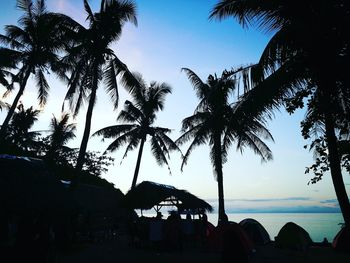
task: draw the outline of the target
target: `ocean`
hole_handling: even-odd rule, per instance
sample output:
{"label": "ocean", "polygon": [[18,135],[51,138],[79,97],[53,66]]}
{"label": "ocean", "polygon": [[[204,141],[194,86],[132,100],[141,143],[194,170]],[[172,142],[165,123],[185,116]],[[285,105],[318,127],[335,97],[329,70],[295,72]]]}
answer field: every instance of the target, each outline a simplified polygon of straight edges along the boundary
{"label": "ocean", "polygon": [[[341,213],[254,213],[250,214],[246,213],[231,213],[227,214],[230,221],[236,222],[238,223],[242,220],[248,218],[252,218],[256,220],[262,224],[270,235],[271,240],[274,240],[278,233],[281,228],[288,222],[293,222],[304,228],[309,234],[311,238],[314,242],[321,242],[325,237],[330,242],[332,242],[335,236],[341,228],[340,224],[344,222],[343,218]],[[212,223],[213,225],[217,225],[217,214],[213,213],[214,214],[208,214],[208,221]]]}

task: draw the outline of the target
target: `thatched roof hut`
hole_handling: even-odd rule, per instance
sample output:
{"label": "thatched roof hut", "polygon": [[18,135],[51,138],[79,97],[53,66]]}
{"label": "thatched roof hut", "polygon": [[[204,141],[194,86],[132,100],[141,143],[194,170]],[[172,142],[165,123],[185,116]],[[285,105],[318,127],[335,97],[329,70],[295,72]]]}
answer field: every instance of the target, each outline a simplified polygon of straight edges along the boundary
{"label": "thatched roof hut", "polygon": [[159,211],[161,207],[166,206],[173,206],[177,207],[180,212],[186,210],[190,210],[194,213],[202,213],[206,211],[210,212],[213,210],[212,206],[203,200],[199,198],[185,190],[181,190],[169,185],[160,184],[153,182],[147,181],[143,181],[125,195],[125,205],[130,208],[135,209],[139,209],[146,210],[154,208]]}

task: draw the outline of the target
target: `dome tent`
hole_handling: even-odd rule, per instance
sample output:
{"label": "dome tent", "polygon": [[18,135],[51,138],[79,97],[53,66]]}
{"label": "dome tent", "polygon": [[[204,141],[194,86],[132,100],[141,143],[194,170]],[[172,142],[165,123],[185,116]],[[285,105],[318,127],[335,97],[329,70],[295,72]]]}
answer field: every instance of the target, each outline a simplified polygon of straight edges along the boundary
{"label": "dome tent", "polygon": [[336,235],[333,240],[332,245],[332,246],[335,250],[343,252],[350,253],[350,227],[343,227]]}
{"label": "dome tent", "polygon": [[275,238],[275,243],[276,247],[283,248],[302,250],[304,250],[308,248],[313,242],[306,230],[304,229],[300,226],[292,222],[288,222],[281,228],[278,234]]}
{"label": "dome tent", "polygon": [[254,247],[253,243],[243,228],[238,223],[232,222],[228,222],[230,223],[220,225],[215,227],[215,229],[209,234],[208,239],[208,248],[214,251],[222,251],[224,247],[224,239],[230,240],[231,238],[228,236],[236,236],[245,250],[247,254],[252,253],[250,252],[254,251]]}
{"label": "dome tent", "polygon": [[265,228],[259,222],[254,219],[250,218],[247,218],[238,223],[241,225],[246,232],[247,234],[254,243],[260,245],[269,243],[271,240],[269,235]]}

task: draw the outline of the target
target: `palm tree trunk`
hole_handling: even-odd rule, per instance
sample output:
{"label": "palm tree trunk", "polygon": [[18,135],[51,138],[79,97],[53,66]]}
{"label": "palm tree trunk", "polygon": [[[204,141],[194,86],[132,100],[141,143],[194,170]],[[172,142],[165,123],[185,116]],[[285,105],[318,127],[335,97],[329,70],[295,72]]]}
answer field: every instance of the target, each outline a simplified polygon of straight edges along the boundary
{"label": "palm tree trunk", "polygon": [[133,181],[132,182],[131,189],[133,189],[136,185],[138,175],[141,161],[143,149],[145,141],[145,139],[144,137],[141,141],[139,150],[138,155],[137,161],[134,173]]}
{"label": "palm tree trunk", "polygon": [[224,196],[223,177],[222,166],[221,145],[221,139],[220,135],[217,135],[215,139],[214,145],[215,149],[215,169],[217,178],[218,188],[218,225],[219,225],[226,222],[226,217],[224,203]]}
{"label": "palm tree trunk", "polygon": [[326,130],[325,132],[327,143],[328,150],[329,154],[329,160],[332,180],[335,191],[339,204],[346,226],[350,226],[350,205],[349,200],[344,183],[341,170],[340,159],[339,152],[337,146],[337,139],[335,135],[334,126],[334,122],[330,114],[325,113],[325,126]]}
{"label": "palm tree trunk", "polygon": [[[320,101],[321,109],[324,115],[325,129],[325,138],[327,142],[328,153],[328,157],[330,168],[331,177],[333,182],[333,185],[345,223],[348,226],[350,226],[350,205],[348,196],[346,190],[342,175],[341,166],[341,160],[338,148],[338,141],[335,132],[335,124],[333,116],[332,107],[332,103],[337,103],[331,100],[336,96],[341,96],[341,94],[336,94],[335,89],[336,85],[336,81],[330,77],[327,71],[322,69],[328,68],[324,66],[321,69],[318,77],[319,79],[318,85],[321,91]],[[322,61],[318,63],[322,66]]]}
{"label": "palm tree trunk", "polygon": [[0,132],[0,144],[4,138],[6,130],[7,130],[8,126],[9,123],[14,113],[20,98],[23,94],[24,90],[26,86],[27,81],[30,75],[30,71],[28,69],[27,71],[22,82],[21,83],[20,88],[13,102],[5,119],[1,127]]}
{"label": "palm tree trunk", "polygon": [[91,122],[93,110],[96,98],[97,86],[97,79],[96,79],[94,84],[95,84],[90,96],[90,98],[88,108],[86,115],[85,126],[82,140],[76,165],[75,170],[76,168],[77,174],[77,182],[75,183],[79,183],[80,177],[80,173],[82,169],[85,160],[85,155],[89,138],[90,134],[91,126]]}

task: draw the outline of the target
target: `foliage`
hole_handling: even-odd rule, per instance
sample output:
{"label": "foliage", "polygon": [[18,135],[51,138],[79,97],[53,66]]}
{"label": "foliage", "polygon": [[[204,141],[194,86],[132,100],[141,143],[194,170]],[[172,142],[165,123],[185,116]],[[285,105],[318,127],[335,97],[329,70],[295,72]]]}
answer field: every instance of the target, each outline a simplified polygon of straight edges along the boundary
{"label": "foliage", "polygon": [[[40,106],[44,106],[47,101],[49,88],[50,88],[45,76],[49,69],[55,70],[60,62],[59,52],[66,45],[62,39],[62,33],[61,26],[59,22],[64,15],[47,12],[44,0],[38,0],[34,2],[31,0],[17,0],[17,7],[24,13],[18,20],[18,25],[5,25],[5,34],[0,34],[0,42],[6,46],[1,48],[0,54],[5,63],[1,62],[0,66],[1,68],[0,78],[7,89],[5,96],[12,92],[15,88],[14,83],[19,83],[19,89],[1,127],[0,134],[0,140],[2,140],[9,123],[23,93],[26,87],[29,76],[34,74]],[[16,73],[12,75],[11,83],[4,82],[1,76],[10,75],[3,69],[19,67]]]}
{"label": "foliage", "polygon": [[144,144],[149,136],[150,137],[151,149],[153,155],[159,165],[167,164],[170,173],[170,167],[168,163],[170,156],[169,152],[172,150],[177,150],[181,152],[179,148],[167,134],[172,131],[167,128],[153,126],[157,116],[156,113],[164,108],[165,96],[171,92],[171,87],[164,83],[151,82],[147,87],[140,74],[134,74],[140,84],[140,88],[135,90],[131,93],[133,101],[126,101],[123,109],[120,113],[117,119],[124,123],[103,128],[94,133],[93,136],[98,135],[103,136],[103,139],[108,138],[114,138],[113,142],[107,147],[106,152],[112,152],[118,149],[125,144],[127,144],[126,150],[123,159],[127,156],[128,152],[134,149],[139,145],[139,153],[137,161],[133,180],[132,187],[136,185],[137,178]]}
{"label": "foliage", "polygon": [[[68,102],[74,117],[78,114],[83,103],[87,101],[88,107],[86,114],[85,125],[83,136],[80,147],[76,168],[78,170],[82,169],[85,154],[90,134],[92,113],[97,97],[97,91],[100,83],[104,80],[106,92],[111,99],[115,109],[117,108],[119,99],[117,80],[118,74],[131,91],[139,86],[134,77],[123,62],[119,60],[114,51],[110,48],[111,44],[119,39],[121,35],[123,26],[129,21],[137,26],[136,11],[136,7],[132,1],[124,1],[118,0],[102,1],[99,12],[93,13],[87,0],[84,0],[84,7],[87,15],[88,29],[72,19],[67,20],[66,35],[70,36],[70,43],[66,47],[66,56],[62,59],[61,77],[67,81],[68,89],[65,99]],[[65,77],[67,72],[70,77]]]}
{"label": "foliage", "polygon": [[18,154],[29,153],[31,156],[35,154],[37,143],[36,139],[38,138],[40,132],[30,131],[36,121],[38,120],[39,110],[35,110],[31,107],[26,109],[24,108],[23,104],[19,104],[16,112],[15,112],[7,130],[6,131],[4,139],[2,143],[1,152],[6,153],[13,153]]}
{"label": "foliage", "polygon": [[[92,152],[88,151],[85,156],[86,162],[83,167],[83,168],[80,172],[79,170],[81,181],[79,182],[83,183],[102,186],[109,187],[113,187],[113,184],[102,178],[101,179],[102,174],[107,172],[109,166],[113,164],[114,159],[106,155],[101,154],[95,151]],[[74,181],[77,176],[77,171],[73,168],[75,167],[78,154],[77,150],[62,152],[59,156],[56,163],[51,162],[47,158],[46,161],[53,172],[63,180]]]}
{"label": "foliage", "polygon": [[[62,179],[71,180],[75,178],[77,173],[74,169],[79,151],[70,148],[64,145],[70,140],[75,137],[75,124],[68,124],[69,115],[64,113],[59,121],[54,116],[51,121],[51,129],[49,135],[45,136],[40,136],[40,132],[30,131],[36,121],[40,112],[32,107],[25,109],[21,103],[14,114],[6,133],[5,140],[1,148],[1,153],[40,158],[44,160],[55,174]],[[106,155],[103,155],[98,152],[86,152],[86,161],[80,174],[85,177],[81,182],[109,187],[114,185],[101,178],[102,174],[107,172],[110,165],[113,164],[114,159]]]}

